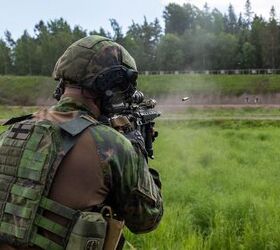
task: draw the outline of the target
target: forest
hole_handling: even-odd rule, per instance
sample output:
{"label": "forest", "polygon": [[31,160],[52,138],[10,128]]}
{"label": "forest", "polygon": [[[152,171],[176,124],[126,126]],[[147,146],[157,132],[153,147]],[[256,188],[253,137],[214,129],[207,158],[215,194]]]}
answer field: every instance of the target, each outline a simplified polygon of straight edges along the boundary
{"label": "forest", "polygon": [[40,21],[34,25],[34,34],[30,35],[26,30],[16,41],[8,29],[0,38],[0,75],[50,75],[58,58],[71,43],[85,36],[96,34],[108,37],[124,46],[136,60],[139,71],[200,70],[233,69],[275,69],[280,67],[280,26],[274,6],[271,7],[268,20],[254,13],[250,0],[245,0],[243,13],[235,13],[234,6],[229,4],[227,12],[223,13],[216,8],[210,9],[207,2],[202,9],[188,3],[181,5],[173,3],[167,5],[162,14],[165,27],[161,27],[158,17],[151,22],[144,17],[143,23],[132,22],[125,33],[116,19],[109,19],[112,28],[110,32],[101,27],[90,31],[84,29],[78,25],[72,26],[63,18],[46,21]]}

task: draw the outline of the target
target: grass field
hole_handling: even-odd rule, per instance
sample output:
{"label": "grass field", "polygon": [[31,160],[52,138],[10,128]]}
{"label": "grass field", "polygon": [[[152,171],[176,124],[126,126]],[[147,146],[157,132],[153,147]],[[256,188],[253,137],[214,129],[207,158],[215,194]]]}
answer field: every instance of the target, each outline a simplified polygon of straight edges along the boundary
{"label": "grass field", "polygon": [[[200,94],[201,95],[206,94],[204,95],[238,96],[244,94],[264,94],[280,92],[280,75],[156,75],[146,76],[140,75],[138,83],[140,89],[144,91],[147,96],[154,97],[165,96],[172,92],[173,95],[187,93],[190,95]],[[40,105],[52,101],[52,96],[56,83],[50,77],[30,76],[0,76],[0,103],[12,105]]]}
{"label": "grass field", "polygon": [[163,122],[159,123],[160,136],[155,145],[156,159],[150,164],[159,170],[162,177],[165,206],[165,213],[161,225],[154,233],[136,237],[130,234],[128,239],[136,249],[252,249],[280,249],[280,202],[279,198],[280,190],[279,181],[280,173],[279,169],[280,155],[280,128],[278,123],[261,125],[257,122],[224,122],[219,123],[183,122]]}
{"label": "grass field", "polygon": [[6,118],[20,116],[25,114],[29,114],[33,112],[37,109],[36,107],[18,106],[0,106],[0,120],[3,119],[8,119]]}
{"label": "grass field", "polygon": [[[126,231],[126,237],[133,247],[137,249],[214,249],[241,249],[261,250],[266,249],[280,249],[280,187],[279,183],[280,173],[279,169],[280,155],[280,122],[276,121],[223,120],[224,116],[234,117],[235,115],[247,117],[251,115],[267,115],[276,116],[280,114],[278,109],[245,109],[236,110],[212,109],[190,109],[188,114],[208,117],[221,115],[220,120],[211,121],[211,119],[204,121],[197,120],[185,121],[159,121],[157,125],[160,135],[155,144],[155,151],[156,159],[150,162],[151,166],[159,170],[162,178],[165,207],[165,212],[161,223],[157,230],[149,234],[135,236]],[[20,114],[20,108],[16,111]],[[187,114],[181,111],[181,115]]]}
{"label": "grass field", "polygon": [[237,108],[233,106],[229,107],[219,107],[221,106],[213,107],[209,106],[203,107],[192,106],[190,107],[186,106],[182,106],[179,108],[181,109],[177,108],[176,112],[172,112],[169,110],[163,110],[161,118],[165,120],[211,120],[209,121],[216,120],[242,120],[276,120],[280,119],[280,111],[279,106],[273,107],[247,107]]}
{"label": "grass field", "polygon": [[165,95],[170,93],[175,94],[187,93],[192,94],[210,94],[231,95],[241,95],[246,92],[248,94],[263,94],[280,92],[280,75],[156,75],[152,76],[141,76],[139,82],[139,87],[147,93],[152,96]]}

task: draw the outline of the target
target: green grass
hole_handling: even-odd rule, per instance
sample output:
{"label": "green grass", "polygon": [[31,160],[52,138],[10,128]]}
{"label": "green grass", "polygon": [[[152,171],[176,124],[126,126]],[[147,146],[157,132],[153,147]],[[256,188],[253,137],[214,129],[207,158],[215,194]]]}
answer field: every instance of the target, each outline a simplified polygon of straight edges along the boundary
{"label": "green grass", "polygon": [[[263,94],[280,92],[280,75],[187,75],[153,75],[147,76],[141,75],[139,78],[139,88],[148,96],[152,97],[165,96],[171,93],[175,95],[183,93],[188,93],[188,95],[197,94],[205,94],[209,95],[214,94],[239,96],[244,93],[251,94]],[[52,94],[55,87],[55,83],[53,79],[48,77],[34,76],[0,76],[0,103],[15,105],[36,105],[41,104],[52,98]]]}
{"label": "green grass", "polygon": [[198,115],[215,116],[237,116],[247,115],[245,116],[252,115],[257,115],[266,116],[270,115],[273,116],[273,115],[278,116],[280,115],[280,110],[277,106],[277,108],[263,107],[246,107],[238,108],[228,107],[230,108],[225,107],[221,107],[217,108],[218,107],[213,107],[213,108],[208,106],[208,107],[199,108],[195,107],[186,107],[186,110],[176,111],[177,114],[184,114],[188,115],[189,114],[193,115],[200,114]]}
{"label": "green grass", "polygon": [[[38,109],[37,107],[19,106],[1,106],[0,104],[0,119],[1,123],[0,124],[5,120],[10,119],[8,118],[16,117],[32,113]],[[0,125],[0,133],[5,130],[5,127]]]}
{"label": "green grass", "polygon": [[[126,230],[126,238],[137,249],[203,249],[207,250],[226,249],[247,249],[255,250],[272,249],[280,249],[280,187],[279,183],[280,175],[279,167],[280,157],[280,121],[240,121],[219,119],[215,121],[158,121],[157,125],[160,135],[154,144],[156,160],[150,161],[150,166],[159,170],[162,178],[164,203],[165,210],[163,218],[157,230],[151,233],[143,235],[133,235]],[[269,113],[277,115],[280,110],[255,109],[257,110],[247,109],[243,110],[192,110],[198,115],[205,115],[204,111],[212,114],[223,112],[223,116],[229,111],[228,115],[233,115],[239,112],[247,116],[253,113],[263,115]],[[9,116],[8,110],[5,115]],[[21,112],[19,108],[17,112]]]}
{"label": "green grass", "polygon": [[279,151],[280,147],[280,127],[276,124],[262,124],[261,128],[256,122],[247,123],[241,122],[234,122],[223,124],[194,123],[178,122],[159,122],[160,137],[155,144],[156,159],[150,163],[160,171],[163,184],[163,193],[165,204],[165,213],[158,230],[150,234],[141,236],[134,236],[128,233],[128,241],[138,249],[255,249],[280,249],[280,201],[279,197],[280,193],[279,179],[280,175],[279,167],[280,157]]}
{"label": "green grass", "polygon": [[40,104],[45,101],[52,96],[53,91],[55,87],[55,82],[51,78],[39,76],[0,76],[0,103],[12,105],[35,105]]}
{"label": "green grass", "polygon": [[175,94],[187,93],[190,94],[209,94],[232,95],[236,96],[241,95],[244,93],[251,94],[262,94],[280,92],[280,75],[156,75],[152,76],[142,76],[139,81],[139,87],[151,96],[166,95],[170,93]]}
{"label": "green grass", "polygon": [[274,120],[280,119],[280,109],[275,107],[276,108],[262,107],[254,107],[232,108],[225,108],[227,107],[220,108],[206,107],[202,108],[196,107],[186,107],[186,108],[178,110],[174,112],[162,110],[162,114],[161,119],[167,120],[170,119],[185,119],[194,120],[198,119],[203,120],[219,120],[244,119],[253,120],[262,119],[271,120],[276,119]]}
{"label": "green grass", "polygon": [[29,114],[33,112],[37,109],[36,107],[20,106],[0,106],[0,119],[6,119],[10,117],[22,116],[23,115]]}

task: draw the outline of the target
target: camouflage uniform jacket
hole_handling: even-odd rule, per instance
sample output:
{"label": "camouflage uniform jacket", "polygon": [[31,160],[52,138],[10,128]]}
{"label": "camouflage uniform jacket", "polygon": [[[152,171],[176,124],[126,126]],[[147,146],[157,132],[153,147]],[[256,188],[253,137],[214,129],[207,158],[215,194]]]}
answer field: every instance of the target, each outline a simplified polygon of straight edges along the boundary
{"label": "camouflage uniform jacket", "polygon": [[[125,220],[125,224],[132,232],[137,233],[147,232],[153,230],[158,224],[162,216],[163,211],[159,177],[155,170],[149,169],[145,158],[138,147],[134,147],[130,141],[124,136],[112,128],[105,125],[100,124],[95,126],[91,126],[82,133],[72,150],[68,153],[60,165],[53,182],[50,193],[50,198],[66,206],[79,210],[89,210],[101,204],[110,205],[118,216]],[[85,106],[69,97],[64,97],[58,104],[49,109],[44,109],[34,114],[34,119],[39,120],[49,120],[55,123],[59,123],[71,120],[85,112],[93,117],[95,116]],[[63,225],[67,222],[62,218],[51,213],[47,215],[50,219],[58,222]],[[61,241],[50,233],[45,232],[45,236],[59,243]],[[0,250],[5,249],[22,249],[0,244]],[[36,247],[23,249],[38,249]]]}
{"label": "camouflage uniform jacket", "polygon": [[[105,125],[99,125],[91,127],[88,132],[96,145],[96,149],[102,170],[103,179],[105,185],[104,190],[108,190],[107,196],[102,203],[109,203],[117,214],[124,219],[127,227],[134,233],[139,233],[149,231],[155,228],[159,222],[161,218],[163,210],[160,189],[159,177],[156,171],[149,169],[145,158],[137,147],[133,147],[130,141],[117,131]],[[80,104],[76,103],[68,97],[61,100],[57,105],[52,108],[53,111],[64,112],[74,112],[78,110],[89,112],[86,107]]]}
{"label": "camouflage uniform jacket", "polygon": [[[109,203],[117,214],[125,220],[125,224],[132,232],[137,233],[146,232],[154,229],[158,224],[161,218],[163,211],[159,177],[156,171],[149,169],[145,158],[138,147],[133,147],[130,141],[124,136],[110,127],[101,124],[92,127],[86,132],[91,138],[96,150],[102,171],[102,175],[104,181],[100,197],[95,203]],[[74,101],[69,97],[63,99],[48,112],[57,112],[59,117],[59,112],[64,113],[73,113],[83,111],[94,117],[84,105]],[[80,158],[87,157],[81,154]],[[89,207],[97,204],[88,204]]]}

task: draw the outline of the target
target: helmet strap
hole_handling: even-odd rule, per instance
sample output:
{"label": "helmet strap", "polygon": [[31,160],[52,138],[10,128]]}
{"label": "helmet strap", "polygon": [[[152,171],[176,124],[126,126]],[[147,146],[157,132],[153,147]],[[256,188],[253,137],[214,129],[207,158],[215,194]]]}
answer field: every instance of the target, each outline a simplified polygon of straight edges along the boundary
{"label": "helmet strap", "polygon": [[59,101],[65,90],[65,84],[62,78],[59,81],[59,82],[53,94],[53,97],[58,101]]}

